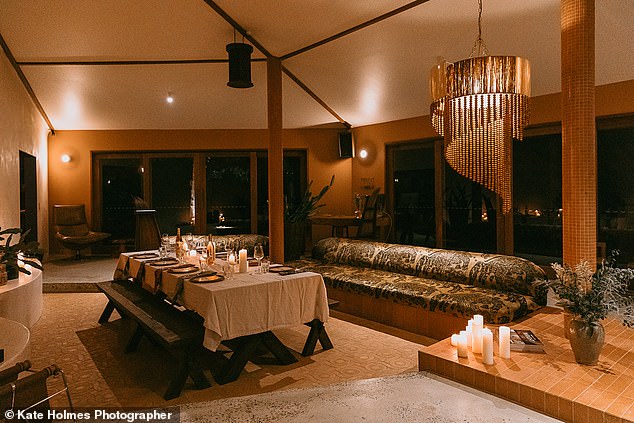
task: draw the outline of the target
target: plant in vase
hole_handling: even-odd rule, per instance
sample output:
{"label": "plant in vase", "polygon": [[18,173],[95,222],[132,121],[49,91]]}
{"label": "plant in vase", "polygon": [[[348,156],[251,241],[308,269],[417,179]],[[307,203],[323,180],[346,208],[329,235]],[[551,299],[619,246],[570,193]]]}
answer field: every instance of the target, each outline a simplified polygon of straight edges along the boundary
{"label": "plant in vase", "polygon": [[[0,229],[0,264],[4,264],[6,268],[8,279],[14,279],[18,277],[20,272],[30,275],[32,273],[23,265],[28,265],[41,270],[42,267],[39,261],[32,258],[41,254],[36,241],[27,242],[26,239],[30,230],[24,232],[19,228],[11,228],[3,230]],[[12,244],[14,235],[20,235],[18,242]],[[19,262],[25,263],[20,267]]]}
{"label": "plant in vase", "polygon": [[604,330],[601,321],[610,315],[619,320],[626,326],[634,327],[634,298],[628,290],[629,283],[634,277],[634,270],[615,267],[618,251],[613,251],[608,259],[607,258],[594,273],[588,262],[584,261],[572,267],[555,263],[551,265],[558,278],[550,281],[549,285],[559,299],[557,304],[563,307],[571,315],[567,330],[567,336],[578,363],[592,365],[596,364],[605,338]]}
{"label": "plant in vase", "polygon": [[334,183],[334,174],[329,184],[324,186],[317,195],[313,195],[311,188],[313,181],[310,181],[302,197],[297,201],[287,201],[285,209],[285,260],[293,260],[299,258],[304,249],[304,234],[307,221],[316,210],[326,205],[318,203]]}

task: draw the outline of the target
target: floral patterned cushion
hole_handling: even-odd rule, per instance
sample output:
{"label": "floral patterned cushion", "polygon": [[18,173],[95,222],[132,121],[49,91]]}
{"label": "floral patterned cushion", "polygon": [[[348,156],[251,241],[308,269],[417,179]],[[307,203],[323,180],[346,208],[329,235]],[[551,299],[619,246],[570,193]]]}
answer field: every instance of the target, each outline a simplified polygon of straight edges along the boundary
{"label": "floral patterned cushion", "polygon": [[213,237],[214,243],[215,241],[217,251],[225,251],[228,249],[236,250],[243,249],[247,249],[249,255],[253,255],[254,246],[259,243],[263,245],[265,253],[267,255],[269,240],[267,236],[255,234],[237,234],[235,235],[218,235]]}
{"label": "floral patterned cushion", "polygon": [[508,323],[541,308],[531,296],[497,291],[439,280],[385,271],[338,264],[322,264],[307,260],[293,262],[297,266],[303,269],[318,272],[322,275],[327,286],[350,292],[391,300],[395,302],[422,308],[426,310],[444,312],[459,317],[470,318],[475,314],[482,314],[486,322],[499,324]]}
{"label": "floral patterned cushion", "polygon": [[498,323],[507,323],[528,314],[546,304],[547,287],[545,274],[538,266],[522,258],[500,255],[447,250],[337,238],[327,238],[317,242],[313,250],[313,259],[293,262],[294,266],[322,274],[327,286],[366,295],[387,298],[400,303],[422,307],[431,311],[441,311],[457,316],[470,317],[474,314],[482,314],[487,322]]}

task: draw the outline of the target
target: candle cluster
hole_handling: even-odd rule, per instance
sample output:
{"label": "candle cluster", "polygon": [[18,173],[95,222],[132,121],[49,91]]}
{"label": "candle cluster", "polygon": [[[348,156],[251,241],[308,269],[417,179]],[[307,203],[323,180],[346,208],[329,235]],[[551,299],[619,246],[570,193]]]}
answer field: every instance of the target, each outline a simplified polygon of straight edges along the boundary
{"label": "candle cluster", "polygon": [[[468,348],[471,347],[473,354],[481,354],[483,363],[489,365],[494,364],[494,349],[493,334],[492,330],[484,326],[483,315],[475,315],[469,320],[466,328],[458,334],[451,335],[451,345],[456,347],[458,357],[463,358],[468,358]],[[510,358],[510,328],[505,326],[500,326],[498,332],[498,356],[505,359]]]}

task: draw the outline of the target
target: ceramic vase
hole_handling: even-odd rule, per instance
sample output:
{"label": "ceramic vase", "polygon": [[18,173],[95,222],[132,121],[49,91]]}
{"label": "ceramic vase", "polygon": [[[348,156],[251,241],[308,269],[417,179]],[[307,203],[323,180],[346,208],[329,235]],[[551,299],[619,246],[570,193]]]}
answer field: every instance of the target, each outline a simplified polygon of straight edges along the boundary
{"label": "ceramic vase", "polygon": [[563,329],[564,337],[569,340],[569,332],[570,322],[572,319],[574,315],[567,307],[563,307]]}
{"label": "ceramic vase", "polygon": [[568,338],[575,357],[576,362],[585,365],[595,365],[598,361],[599,356],[604,343],[605,335],[604,329],[600,322],[588,323],[584,320],[572,318],[570,321],[568,331]]}

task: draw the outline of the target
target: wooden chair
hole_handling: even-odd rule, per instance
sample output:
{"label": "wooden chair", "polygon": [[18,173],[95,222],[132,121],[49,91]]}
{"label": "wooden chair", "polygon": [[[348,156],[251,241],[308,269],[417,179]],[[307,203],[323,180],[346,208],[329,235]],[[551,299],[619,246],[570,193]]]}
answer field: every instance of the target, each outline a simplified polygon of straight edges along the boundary
{"label": "wooden chair", "polygon": [[135,251],[155,250],[159,248],[161,244],[161,235],[157,219],[157,214],[156,210],[144,209],[135,211],[136,219],[135,242]]}
{"label": "wooden chair", "polygon": [[98,232],[94,232],[89,229],[86,219],[85,207],[82,203],[81,205],[54,205],[54,215],[56,232],[55,237],[64,247],[75,251],[75,258],[80,259],[80,250],[90,247],[109,237],[110,233]]}
{"label": "wooden chair", "polygon": [[377,239],[377,227],[376,223],[377,207],[377,200],[380,189],[376,188],[366,200],[355,239]]}

